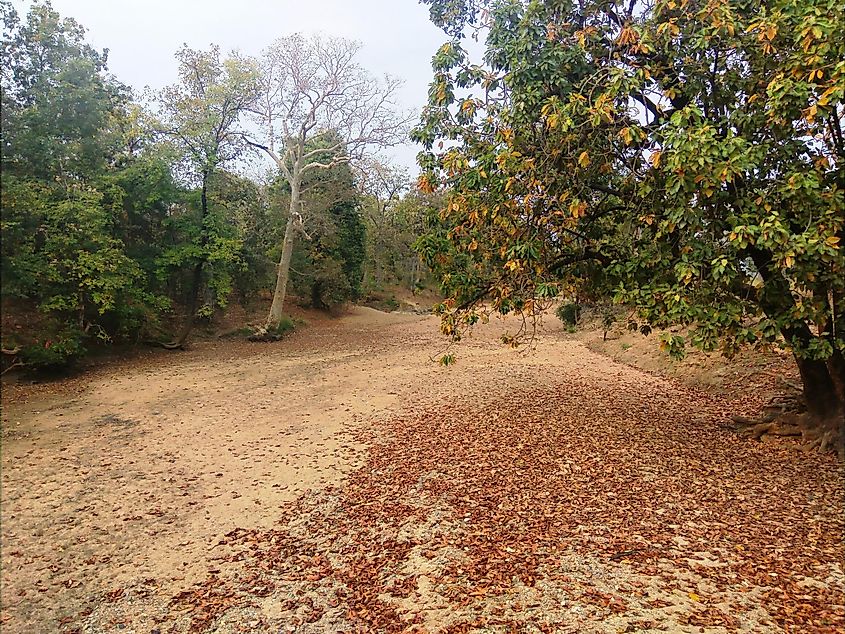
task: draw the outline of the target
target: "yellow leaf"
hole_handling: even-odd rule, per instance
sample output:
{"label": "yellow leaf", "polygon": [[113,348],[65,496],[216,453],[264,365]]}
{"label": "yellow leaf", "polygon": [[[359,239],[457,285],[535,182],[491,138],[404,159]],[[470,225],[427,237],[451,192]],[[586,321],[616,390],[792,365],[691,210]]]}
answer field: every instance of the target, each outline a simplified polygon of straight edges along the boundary
{"label": "yellow leaf", "polygon": [[691,592],[687,594],[692,600],[696,602],[700,602],[701,600],[700,596],[693,592]]}
{"label": "yellow leaf", "polygon": [[650,158],[652,165],[656,168],[659,166],[661,158],[661,150],[660,152],[659,150],[652,153]]}
{"label": "yellow leaf", "polygon": [[824,91],[818,100],[818,105],[825,106],[829,103],[830,97],[833,93],[836,87],[832,86]]}
{"label": "yellow leaf", "polygon": [[579,201],[577,199],[570,202],[569,209],[571,214],[573,218],[578,218],[583,217],[586,213],[587,205],[585,202]]}
{"label": "yellow leaf", "polygon": [[589,155],[587,151],[583,151],[579,156],[578,160],[578,164],[582,167],[586,168],[590,163],[590,159]]}
{"label": "yellow leaf", "polygon": [[832,247],[836,247],[839,243],[841,239],[837,236],[829,236],[825,241],[826,244]]}
{"label": "yellow leaf", "polygon": [[807,121],[807,123],[811,123],[816,120],[816,113],[817,115],[819,110],[816,106],[816,104],[814,104],[807,109],[803,111],[804,117]]}
{"label": "yellow leaf", "polygon": [[418,188],[424,193],[431,193],[434,191],[434,187],[430,181],[427,176],[423,175],[418,179]]}

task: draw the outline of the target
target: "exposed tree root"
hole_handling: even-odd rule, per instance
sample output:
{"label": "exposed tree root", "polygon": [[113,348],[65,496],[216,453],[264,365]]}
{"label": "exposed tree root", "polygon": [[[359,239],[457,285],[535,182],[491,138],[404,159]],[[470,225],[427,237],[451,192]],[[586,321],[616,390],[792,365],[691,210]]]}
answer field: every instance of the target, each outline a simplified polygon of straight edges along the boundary
{"label": "exposed tree root", "polygon": [[775,420],[768,422],[762,422],[748,425],[746,428],[741,430],[742,433],[752,437],[756,440],[760,440],[764,435],[768,435],[786,437],[794,436],[795,437],[802,436],[804,432],[801,427],[795,424],[784,424],[782,421]]}
{"label": "exposed tree root", "polygon": [[247,340],[253,342],[275,342],[282,339],[284,335],[273,333],[264,328],[261,328],[251,335],[247,337]]}
{"label": "exposed tree root", "polygon": [[0,376],[4,375],[14,369],[22,367],[26,367],[26,363],[16,360],[7,367],[0,372]]}
{"label": "exposed tree root", "polygon": [[11,357],[11,361],[9,365],[0,372],[0,376],[4,375],[12,370],[16,368],[26,367],[28,364],[24,362],[17,356],[20,352],[22,348],[19,345],[14,348],[9,349],[5,348],[2,348],[2,354]]}
{"label": "exposed tree root", "polygon": [[174,342],[165,342],[154,340],[144,340],[143,344],[163,348],[169,350],[184,350],[185,347],[184,343]]}
{"label": "exposed tree root", "polygon": [[812,429],[806,431],[803,435],[803,443],[802,448],[806,451],[817,451],[821,452],[836,451],[841,459],[845,461],[845,439],[842,434],[841,426],[834,424],[831,420],[831,424],[825,425],[820,425]]}
{"label": "exposed tree root", "polygon": [[802,450],[809,452],[816,451],[823,452],[836,451],[841,459],[845,460],[845,437],[841,420],[819,420],[807,413],[803,402],[799,396],[787,396],[774,400],[764,408],[763,414],[757,419],[738,416],[731,417],[738,432],[760,441],[765,436],[790,437],[800,437]]}

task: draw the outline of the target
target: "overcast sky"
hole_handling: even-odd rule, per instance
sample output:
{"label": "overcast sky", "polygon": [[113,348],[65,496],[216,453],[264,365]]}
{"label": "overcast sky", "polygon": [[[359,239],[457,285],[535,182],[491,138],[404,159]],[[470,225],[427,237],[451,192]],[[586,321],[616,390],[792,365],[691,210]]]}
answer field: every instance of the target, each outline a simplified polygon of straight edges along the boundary
{"label": "overcast sky", "polygon": [[[59,14],[77,19],[88,31],[88,40],[98,49],[109,48],[109,69],[123,82],[139,90],[147,86],[159,88],[176,80],[175,52],[184,42],[193,48],[204,48],[217,43],[225,53],[236,48],[247,54],[256,54],[277,37],[297,32],[308,34],[318,32],[358,40],[364,45],[359,58],[362,65],[377,76],[386,73],[404,78],[405,84],[401,93],[403,107],[419,110],[425,102],[431,73],[430,60],[437,48],[448,38],[428,20],[428,9],[414,0],[51,0]],[[395,160],[416,173],[415,158],[418,148],[410,146],[392,149]],[[22,14],[31,3],[19,0],[15,4]]]}

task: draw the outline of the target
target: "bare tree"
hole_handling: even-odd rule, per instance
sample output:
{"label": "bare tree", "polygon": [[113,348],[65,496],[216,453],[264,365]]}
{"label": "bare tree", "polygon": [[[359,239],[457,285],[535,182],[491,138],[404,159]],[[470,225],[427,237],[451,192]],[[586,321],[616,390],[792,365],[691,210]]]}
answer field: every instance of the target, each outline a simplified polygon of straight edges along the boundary
{"label": "bare tree", "polygon": [[[354,60],[361,44],[349,40],[316,36],[309,38],[296,34],[277,40],[264,52],[259,62],[261,89],[252,109],[263,131],[263,142],[248,138],[249,143],[270,157],[290,187],[290,202],[273,300],[265,328],[274,329],[281,321],[295,236],[303,227],[303,179],[310,171],[325,169],[360,158],[369,150],[402,142],[407,138],[407,128],[410,118],[401,116],[394,100],[401,81],[387,76],[379,82]],[[309,142],[322,135],[335,140],[331,143],[315,145]]]}

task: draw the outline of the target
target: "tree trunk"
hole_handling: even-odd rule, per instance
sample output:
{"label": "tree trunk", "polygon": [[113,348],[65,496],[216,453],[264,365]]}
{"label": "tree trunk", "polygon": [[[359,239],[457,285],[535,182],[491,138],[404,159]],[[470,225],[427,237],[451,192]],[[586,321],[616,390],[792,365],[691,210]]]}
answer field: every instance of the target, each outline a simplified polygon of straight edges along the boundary
{"label": "tree trunk", "polygon": [[838,416],[838,428],[839,440],[841,444],[840,448],[845,450],[845,355],[838,349],[834,348],[833,354],[827,362],[828,369],[833,382],[835,392],[838,396],[839,402],[839,413],[834,412],[833,417]]}
{"label": "tree trunk", "polygon": [[[826,424],[834,424],[842,429],[845,413],[845,395],[842,390],[845,385],[845,364],[840,353],[834,349],[833,355],[829,360],[807,359],[794,355],[801,376],[803,392],[808,412],[816,421]],[[788,282],[779,271],[768,253],[756,247],[749,247],[748,252],[764,281],[760,296],[760,306],[768,317],[775,320],[792,311],[795,302]],[[805,350],[815,337],[807,323],[798,323],[781,329],[782,336],[793,346],[797,341]]]}
{"label": "tree trunk", "polygon": [[164,346],[170,349],[182,348],[187,340],[193,328],[195,321],[199,294],[199,290],[201,285],[204,261],[201,260],[195,264],[188,303],[188,310],[185,321],[181,330],[175,340],[171,343]]}
{"label": "tree trunk", "polygon": [[419,285],[421,276],[420,273],[420,262],[418,257],[412,257],[410,269],[411,269],[411,288],[412,294],[416,294],[418,285]]}
{"label": "tree trunk", "polygon": [[804,396],[808,412],[819,421],[832,421],[841,418],[845,413],[845,403],[842,396],[837,388],[837,382],[833,375],[833,363],[820,360],[798,358],[796,355],[796,362],[800,373]]}
{"label": "tree trunk", "polygon": [[382,255],[384,251],[380,236],[376,242],[376,250],[374,256],[374,277],[377,288],[381,288],[383,281],[383,276]]}
{"label": "tree trunk", "polygon": [[283,316],[283,307],[285,299],[296,230],[297,215],[299,211],[300,193],[299,175],[295,174],[291,184],[291,198],[288,218],[283,241],[281,257],[277,269],[277,280],[270,312],[265,327],[268,331],[278,328]]}
{"label": "tree trunk", "polygon": [[827,361],[827,366],[834,384],[834,388],[839,397],[840,401],[845,405],[845,357],[841,351],[834,347],[833,355]]}
{"label": "tree trunk", "polygon": [[208,243],[208,236],[205,227],[205,221],[208,209],[207,190],[210,173],[205,171],[202,176],[200,221],[201,233],[200,243],[201,253],[194,267],[188,301],[188,310],[185,322],[179,334],[174,342],[164,345],[165,348],[172,349],[182,348],[187,340],[193,328],[195,322],[199,296],[202,283],[202,274],[206,259],[205,249]]}
{"label": "tree trunk", "polygon": [[329,307],[323,302],[322,297],[323,283],[320,281],[315,281],[311,289],[311,307],[322,310],[327,310]]}

